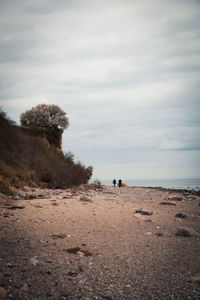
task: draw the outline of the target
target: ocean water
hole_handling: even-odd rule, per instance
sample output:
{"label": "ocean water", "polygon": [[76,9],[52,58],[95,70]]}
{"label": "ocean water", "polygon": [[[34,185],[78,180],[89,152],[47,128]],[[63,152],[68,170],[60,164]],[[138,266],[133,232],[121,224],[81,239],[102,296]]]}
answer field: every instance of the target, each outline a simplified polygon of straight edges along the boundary
{"label": "ocean water", "polygon": [[[133,186],[152,187],[159,187],[175,189],[181,189],[196,190],[196,191],[200,190],[200,178],[185,178],[183,179],[143,179],[139,180],[139,179],[132,180],[128,180],[122,179],[128,186]],[[101,183],[104,184],[108,185],[112,185],[112,180],[102,180]]]}

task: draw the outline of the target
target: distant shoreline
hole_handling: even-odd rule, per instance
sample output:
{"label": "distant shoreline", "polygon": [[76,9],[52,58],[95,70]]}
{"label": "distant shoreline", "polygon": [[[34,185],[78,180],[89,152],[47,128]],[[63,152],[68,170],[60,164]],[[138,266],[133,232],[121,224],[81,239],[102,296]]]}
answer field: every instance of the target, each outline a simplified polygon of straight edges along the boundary
{"label": "distant shoreline", "polygon": [[[174,179],[139,179],[127,180],[122,178],[122,181],[125,182],[127,186],[138,187],[160,188],[176,190],[196,191],[200,191],[200,178],[194,178]],[[112,180],[102,180],[102,184],[109,185],[107,186],[112,186]]]}
{"label": "distant shoreline", "polygon": [[[175,192],[182,193],[188,193],[198,195],[200,195],[200,189],[198,190],[190,189],[168,188],[157,186],[158,187],[154,186],[132,186],[128,185],[125,187],[121,187],[122,189],[127,188],[140,188],[149,189],[153,189],[161,191]],[[107,186],[109,187],[113,185],[109,184],[111,185],[105,184],[103,184],[103,186]],[[118,186],[114,187],[117,188],[118,188]]]}

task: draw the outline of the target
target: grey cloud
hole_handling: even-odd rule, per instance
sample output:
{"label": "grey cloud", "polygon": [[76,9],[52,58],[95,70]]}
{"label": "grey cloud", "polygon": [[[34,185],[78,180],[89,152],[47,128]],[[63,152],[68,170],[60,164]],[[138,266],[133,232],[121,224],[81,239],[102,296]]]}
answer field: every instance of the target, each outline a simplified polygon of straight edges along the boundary
{"label": "grey cloud", "polygon": [[[153,168],[160,170],[162,163],[166,172],[170,173],[165,164],[165,158],[169,165],[173,162],[180,173],[187,161],[197,161],[196,153],[199,148],[199,87],[200,69],[199,60],[200,44],[199,35],[200,5],[198,1],[145,1],[45,1],[20,1],[16,5],[14,1],[0,1],[0,47],[1,51],[0,60],[0,105],[18,121],[21,112],[40,103],[56,103],[66,111],[70,120],[70,127],[63,135],[63,146],[65,151],[72,150],[81,161],[95,165],[99,171],[107,164],[109,169],[115,162],[123,170],[130,164],[128,173],[133,165],[140,165],[144,173],[145,166],[154,173]],[[174,158],[180,151],[183,162],[174,163]],[[185,166],[184,172],[190,172]],[[150,162],[155,160],[155,164]]]}

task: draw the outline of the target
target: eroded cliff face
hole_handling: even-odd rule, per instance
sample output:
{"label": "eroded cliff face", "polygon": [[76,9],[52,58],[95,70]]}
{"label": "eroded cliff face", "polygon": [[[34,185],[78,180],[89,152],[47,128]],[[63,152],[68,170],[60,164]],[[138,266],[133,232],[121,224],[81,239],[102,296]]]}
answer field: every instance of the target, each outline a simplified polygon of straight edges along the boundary
{"label": "eroded cliff face", "polygon": [[31,128],[22,126],[17,128],[22,131],[23,131],[23,133],[36,137],[39,137],[47,141],[50,145],[54,146],[59,149],[62,150],[62,130],[58,129],[48,130],[40,128],[34,127]]}
{"label": "eroded cliff face", "polygon": [[62,131],[58,129],[56,130],[48,130],[47,133],[47,139],[50,144],[50,145],[54,145],[55,146],[61,150],[62,150]]}
{"label": "eroded cliff face", "polygon": [[71,157],[65,156],[62,150],[62,130],[47,130],[39,128],[30,128],[15,125],[2,113],[0,116],[0,192],[10,191],[8,190],[13,187],[22,188],[25,186],[38,187],[36,186],[52,188],[66,188],[82,184],[87,183],[92,175],[92,167],[86,167],[79,162],[75,163]]}

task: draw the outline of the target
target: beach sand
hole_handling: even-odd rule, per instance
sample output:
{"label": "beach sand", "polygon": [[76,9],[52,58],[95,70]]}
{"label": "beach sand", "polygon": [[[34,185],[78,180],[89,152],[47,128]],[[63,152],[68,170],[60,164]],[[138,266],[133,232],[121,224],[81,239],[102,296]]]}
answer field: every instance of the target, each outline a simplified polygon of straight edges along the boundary
{"label": "beach sand", "polygon": [[[14,191],[12,196],[8,197],[0,194],[0,299],[82,299],[86,300],[93,299],[123,300],[144,299],[200,299],[200,197],[191,192],[183,191],[175,191],[158,188],[125,187],[120,189],[109,186],[97,187],[83,186],[79,188],[63,190],[34,189],[26,188],[22,191]],[[175,235],[182,226],[181,234],[186,236]],[[183,214],[175,218],[176,213]],[[144,210],[137,213],[136,210]]]}

